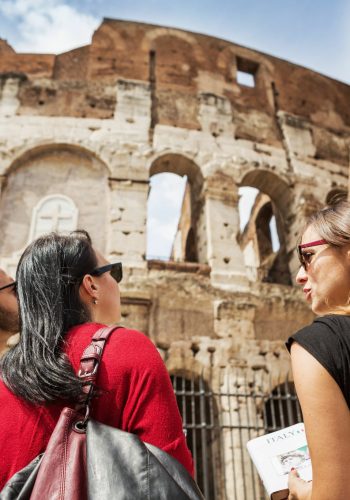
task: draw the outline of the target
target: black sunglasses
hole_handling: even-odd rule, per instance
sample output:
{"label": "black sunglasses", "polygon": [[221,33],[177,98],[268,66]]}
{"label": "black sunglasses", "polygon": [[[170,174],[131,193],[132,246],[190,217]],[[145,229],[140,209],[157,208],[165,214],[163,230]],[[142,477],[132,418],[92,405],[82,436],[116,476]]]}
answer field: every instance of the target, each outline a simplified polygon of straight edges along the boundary
{"label": "black sunglasses", "polygon": [[16,281],[12,282],[8,284],[1,287],[0,286],[0,291],[1,291],[8,288],[13,287],[15,291],[16,290],[17,282]]}
{"label": "black sunglasses", "polygon": [[111,275],[117,282],[118,284],[122,279],[123,275],[122,268],[122,264],[123,263],[119,262],[117,263],[105,265],[101,267],[95,268],[90,274],[93,276],[100,276],[104,273],[110,271]]}

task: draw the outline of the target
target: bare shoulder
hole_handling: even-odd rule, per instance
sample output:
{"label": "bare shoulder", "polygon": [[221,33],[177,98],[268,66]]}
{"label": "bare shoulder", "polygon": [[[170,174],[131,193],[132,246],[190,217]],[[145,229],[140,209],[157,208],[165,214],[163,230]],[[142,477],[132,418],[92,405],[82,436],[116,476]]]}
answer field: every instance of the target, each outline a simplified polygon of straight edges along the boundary
{"label": "bare shoulder", "polygon": [[344,420],[350,424],[350,412],[341,390],[337,383],[329,373],[314,356],[296,342],[294,342],[291,349],[292,366],[294,379],[301,404],[307,405],[303,408],[304,418],[316,412],[320,415],[320,411],[330,410],[328,418],[337,418],[341,416]]}
{"label": "bare shoulder", "polygon": [[292,346],[291,350],[293,374],[297,392],[302,409],[310,452],[313,465],[313,477],[314,475],[312,499],[325,499],[331,490],[333,500],[350,498],[350,484],[348,480],[350,453],[350,412],[341,389],[326,369],[304,348],[295,342]]}

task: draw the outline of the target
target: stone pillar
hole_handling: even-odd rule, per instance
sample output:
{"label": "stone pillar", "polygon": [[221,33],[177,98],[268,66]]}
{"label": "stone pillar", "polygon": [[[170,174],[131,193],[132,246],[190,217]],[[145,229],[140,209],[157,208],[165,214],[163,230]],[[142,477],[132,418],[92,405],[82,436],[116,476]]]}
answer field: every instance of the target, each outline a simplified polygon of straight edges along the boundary
{"label": "stone pillar", "polygon": [[299,158],[314,158],[316,153],[316,148],[313,142],[312,131],[310,123],[303,118],[299,116],[288,114],[279,110],[278,114],[278,118],[282,133],[285,147],[286,147],[289,158],[292,161]]}
{"label": "stone pillar", "polygon": [[198,119],[201,125],[202,131],[205,133],[209,133],[215,137],[222,136],[232,138],[234,137],[234,126],[230,101],[227,98],[221,97],[211,93],[201,93],[199,96],[199,108]]}
{"label": "stone pillar", "polygon": [[[231,177],[222,174],[218,174],[205,180],[204,191],[204,205],[198,226],[199,256],[200,261],[204,261],[204,252],[206,256],[206,260],[211,267],[211,281],[213,285],[224,289],[247,290],[249,286],[243,256],[237,238],[239,232],[238,189]],[[206,244],[202,243],[205,238]]]}
{"label": "stone pillar", "polygon": [[247,383],[247,377],[239,372],[232,372],[229,367],[225,372],[221,382],[220,391],[221,426],[223,427],[222,434],[222,444],[224,475],[224,490],[227,498],[242,499],[255,499],[260,498],[260,487],[257,475],[253,466],[246,448],[247,441],[257,436],[257,434],[254,430],[254,426],[258,427],[263,427],[262,416],[257,414],[252,398],[247,398],[245,394],[249,394],[250,389]]}
{"label": "stone pillar", "polygon": [[8,117],[16,115],[18,109],[20,105],[20,102],[17,97],[20,83],[20,78],[16,77],[10,77],[3,80],[0,90],[0,116]]}
{"label": "stone pillar", "polygon": [[128,80],[119,80],[116,87],[117,97],[117,102],[115,110],[115,123],[121,134],[132,135],[135,140],[148,141],[151,122],[151,90],[148,82]]}
{"label": "stone pillar", "polygon": [[145,257],[146,253],[146,224],[147,210],[148,182],[142,181],[109,179],[111,194],[110,196],[111,204],[110,234],[107,248],[110,258],[116,258],[122,261],[127,267],[146,268],[146,263]]}

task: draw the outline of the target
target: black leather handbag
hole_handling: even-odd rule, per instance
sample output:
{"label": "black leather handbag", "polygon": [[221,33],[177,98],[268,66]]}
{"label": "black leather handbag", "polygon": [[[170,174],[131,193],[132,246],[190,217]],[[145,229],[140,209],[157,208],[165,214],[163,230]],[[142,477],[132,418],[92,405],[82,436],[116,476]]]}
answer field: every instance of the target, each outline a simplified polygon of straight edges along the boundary
{"label": "black leather handbag", "polygon": [[204,498],[197,485],[188,472],[178,461],[162,450],[152,445],[142,442],[137,436],[103,424],[89,418],[89,404],[93,395],[97,373],[106,340],[117,327],[101,328],[93,337],[91,344],[86,348],[81,359],[78,375],[83,380],[83,389],[86,396],[83,408],[64,408],[57,423],[44,454],[37,457],[26,467],[14,475],[8,482],[0,493],[0,500],[154,500],[203,500]]}

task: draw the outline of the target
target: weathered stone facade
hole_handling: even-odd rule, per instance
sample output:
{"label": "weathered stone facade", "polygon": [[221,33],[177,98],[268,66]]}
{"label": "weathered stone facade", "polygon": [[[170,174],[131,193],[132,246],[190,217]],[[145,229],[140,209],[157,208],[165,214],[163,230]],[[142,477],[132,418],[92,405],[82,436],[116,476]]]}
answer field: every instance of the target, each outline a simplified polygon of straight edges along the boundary
{"label": "weathered stone facade", "polygon": [[[5,41],[0,41],[0,252],[2,266],[13,272],[18,256],[30,239],[33,212],[45,197],[63,196],[72,201],[78,214],[77,224],[90,232],[97,247],[113,260],[121,260],[125,267],[125,279],[122,285],[124,323],[146,332],[159,348],[171,373],[188,377],[190,373],[203,374],[211,385],[218,384],[215,369],[242,367],[252,371],[270,371],[273,384],[278,384],[280,375],[289,371],[289,361],[283,342],[290,334],[313,319],[297,288],[275,278],[264,282],[262,273],[251,273],[245,263],[239,226],[238,187],[251,185],[266,194],[272,202],[281,243],[280,260],[292,281],[298,266],[294,250],[304,216],[324,203],[334,191],[347,191],[350,137],[350,87],[309,70],[271,56],[211,37],[170,28],[106,19],[94,34],[91,45],[58,55],[17,54]],[[177,262],[146,261],[147,201],[150,177],[163,171],[187,175],[189,185],[176,253]],[[253,75],[255,85],[251,88],[237,83],[237,70]]]}

